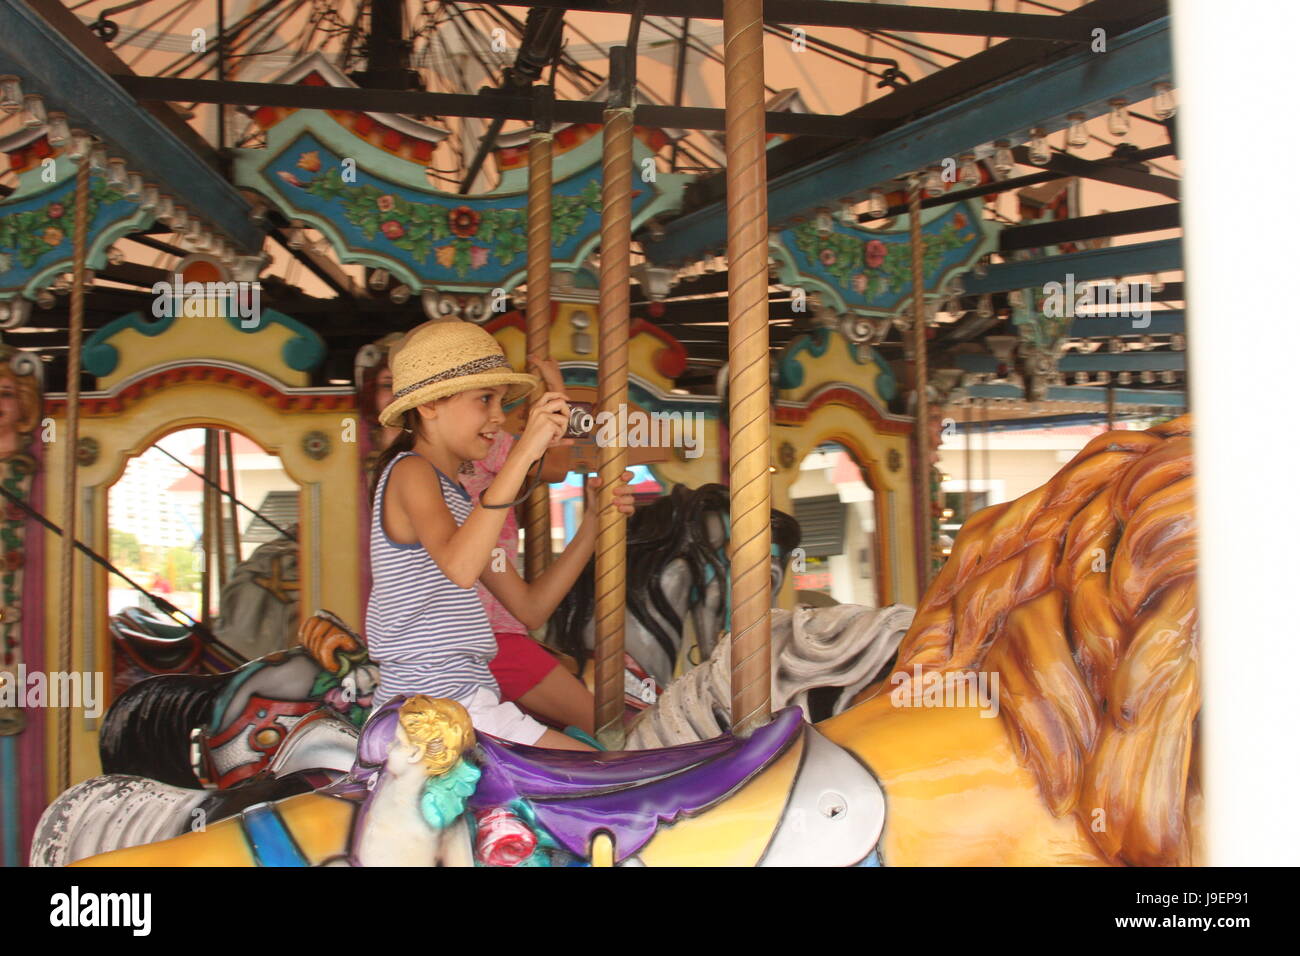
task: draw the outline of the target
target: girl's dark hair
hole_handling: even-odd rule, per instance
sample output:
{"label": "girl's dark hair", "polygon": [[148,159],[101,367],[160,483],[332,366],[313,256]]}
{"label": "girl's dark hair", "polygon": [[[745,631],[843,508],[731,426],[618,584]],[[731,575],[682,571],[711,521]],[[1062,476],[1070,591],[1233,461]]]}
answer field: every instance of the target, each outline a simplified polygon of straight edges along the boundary
{"label": "girl's dark hair", "polygon": [[416,430],[420,425],[418,412],[414,409],[408,409],[403,414],[401,421],[402,430],[398,435],[378,457],[372,471],[369,490],[370,505],[373,509],[376,490],[380,478],[391,461],[400,454],[414,449],[416,434]]}

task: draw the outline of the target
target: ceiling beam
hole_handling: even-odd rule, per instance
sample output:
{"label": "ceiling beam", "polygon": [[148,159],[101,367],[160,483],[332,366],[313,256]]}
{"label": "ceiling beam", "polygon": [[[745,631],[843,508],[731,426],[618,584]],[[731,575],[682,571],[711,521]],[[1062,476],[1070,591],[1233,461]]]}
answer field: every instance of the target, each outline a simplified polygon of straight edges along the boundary
{"label": "ceiling beam", "polygon": [[999,234],[999,252],[1046,247],[1067,242],[1182,228],[1180,203],[1168,203],[1163,205],[1057,220],[1004,227]]}
{"label": "ceiling beam", "polygon": [[966,295],[1040,287],[1049,281],[1064,282],[1069,275],[1077,282],[1098,279],[1173,271],[1182,269],[1182,242],[1178,239],[1169,239],[1005,263],[989,266],[985,275],[980,276],[970,272],[963,275]]}

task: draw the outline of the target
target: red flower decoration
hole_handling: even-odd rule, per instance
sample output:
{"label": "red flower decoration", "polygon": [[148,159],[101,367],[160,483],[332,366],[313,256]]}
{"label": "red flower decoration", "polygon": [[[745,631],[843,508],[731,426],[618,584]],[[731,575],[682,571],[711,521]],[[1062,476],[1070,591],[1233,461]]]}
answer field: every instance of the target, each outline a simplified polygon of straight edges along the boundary
{"label": "red flower decoration", "polygon": [[883,263],[886,257],[887,250],[885,244],[879,240],[874,239],[867,242],[864,251],[864,260],[866,265],[871,268],[879,268]]}
{"label": "red flower decoration", "polygon": [[471,237],[477,233],[481,220],[480,215],[473,209],[467,206],[460,206],[448,212],[448,221],[451,232],[458,236],[466,238]]}
{"label": "red flower decoration", "polygon": [[387,194],[378,197],[376,201],[379,209],[384,212],[391,211],[394,206],[394,196]]}
{"label": "red flower decoration", "polygon": [[389,220],[381,224],[380,229],[388,239],[393,240],[397,239],[403,236],[405,232],[404,228],[401,223],[394,220]]}
{"label": "red flower decoration", "polygon": [[819,258],[822,264],[827,267],[833,266],[837,260],[836,253],[831,249],[827,248],[822,250],[819,254]]}
{"label": "red flower decoration", "polygon": [[18,521],[23,520],[27,517],[26,513],[16,505],[12,503],[7,503],[5,507],[4,516],[6,520]]}
{"label": "red flower decoration", "polygon": [[958,212],[954,215],[953,222],[955,228],[960,229],[965,227],[967,223],[967,220],[963,212]]}
{"label": "red flower decoration", "polygon": [[47,214],[48,218],[55,219],[61,218],[65,212],[65,208],[63,204],[58,202],[53,202],[47,208]]}
{"label": "red flower decoration", "polygon": [[498,807],[481,814],[478,819],[477,850],[479,859],[487,866],[518,866],[531,856],[537,844],[537,837],[517,816],[504,807]]}
{"label": "red flower decoration", "polygon": [[24,558],[22,551],[18,550],[12,550],[5,553],[4,558],[4,566],[7,571],[15,571],[23,566]]}

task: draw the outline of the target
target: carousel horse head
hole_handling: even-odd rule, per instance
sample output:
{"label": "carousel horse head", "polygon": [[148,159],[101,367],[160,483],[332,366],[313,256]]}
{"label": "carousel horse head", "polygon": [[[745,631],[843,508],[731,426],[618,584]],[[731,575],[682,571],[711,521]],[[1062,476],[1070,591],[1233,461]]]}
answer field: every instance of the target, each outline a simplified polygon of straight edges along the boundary
{"label": "carousel horse head", "polygon": [[[1096,437],[1046,485],[1018,499],[979,511],[962,528],[946,564],[929,587],[902,645],[887,688],[818,727],[857,753],[878,773],[892,808],[883,843],[886,863],[1185,865],[1195,860],[1199,801],[1195,739],[1199,691],[1194,493],[1188,416],[1139,432],[1111,432]],[[997,708],[972,706],[966,689],[973,680],[995,692]]]}
{"label": "carousel horse head", "polygon": [[[627,526],[627,623],[624,641],[629,655],[662,686],[669,684],[682,649],[686,620],[689,613],[703,658],[711,654],[718,634],[727,628],[726,584],[729,574],[726,546],[729,536],[729,492],[720,484],[708,484],[694,490],[678,484],[671,493],[637,509]],[[549,624],[549,642],[582,663],[590,656],[594,641],[594,558],[558,607]],[[772,510],[772,561],[773,595],[779,591],[788,557],[799,542],[799,524],[788,514]]]}

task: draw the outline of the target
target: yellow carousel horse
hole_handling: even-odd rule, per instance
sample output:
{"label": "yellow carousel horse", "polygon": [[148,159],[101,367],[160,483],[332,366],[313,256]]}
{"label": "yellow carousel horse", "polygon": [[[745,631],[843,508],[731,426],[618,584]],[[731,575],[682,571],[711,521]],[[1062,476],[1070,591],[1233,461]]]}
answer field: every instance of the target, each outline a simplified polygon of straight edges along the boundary
{"label": "yellow carousel horse", "polygon": [[1189,418],[1141,432],[1111,432],[1096,438],[1047,484],[1015,501],[985,509],[967,523],[902,643],[893,674],[847,712],[811,727],[786,710],[745,741],[729,737],[634,755],[547,752],[474,737],[450,703],[417,698],[387,706],[366,725],[353,774],[339,785],[247,810],[206,830],[82,860],[83,865],[301,865],[345,863],[556,865],[789,865],[1183,865],[1197,862],[1200,799],[1195,767],[1198,681],[1195,528]]}

